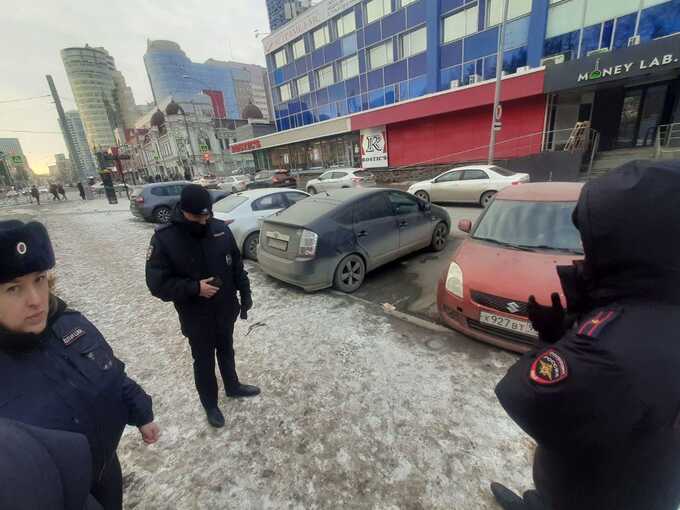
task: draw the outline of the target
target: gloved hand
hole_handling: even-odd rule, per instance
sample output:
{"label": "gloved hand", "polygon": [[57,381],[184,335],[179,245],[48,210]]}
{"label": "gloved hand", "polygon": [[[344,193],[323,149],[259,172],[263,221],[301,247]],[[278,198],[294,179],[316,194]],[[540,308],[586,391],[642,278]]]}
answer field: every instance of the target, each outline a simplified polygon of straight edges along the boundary
{"label": "gloved hand", "polygon": [[242,320],[247,320],[248,317],[247,312],[252,308],[253,304],[252,298],[250,293],[241,293],[241,305],[240,316]]}
{"label": "gloved hand", "polygon": [[551,296],[552,306],[544,306],[539,304],[533,295],[529,297],[528,304],[528,312],[529,318],[535,330],[538,331],[540,340],[545,343],[554,343],[561,339],[566,332],[567,328],[566,323],[566,312],[563,307],[558,293],[553,293]]}

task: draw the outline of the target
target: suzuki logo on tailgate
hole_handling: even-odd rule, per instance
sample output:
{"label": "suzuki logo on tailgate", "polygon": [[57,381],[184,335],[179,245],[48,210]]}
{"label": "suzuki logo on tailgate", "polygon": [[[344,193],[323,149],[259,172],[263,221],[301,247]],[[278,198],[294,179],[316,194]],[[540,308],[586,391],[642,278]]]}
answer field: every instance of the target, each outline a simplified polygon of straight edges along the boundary
{"label": "suzuki logo on tailgate", "polygon": [[514,314],[518,312],[521,308],[519,304],[515,302],[511,302],[506,305],[506,309],[510,312]]}

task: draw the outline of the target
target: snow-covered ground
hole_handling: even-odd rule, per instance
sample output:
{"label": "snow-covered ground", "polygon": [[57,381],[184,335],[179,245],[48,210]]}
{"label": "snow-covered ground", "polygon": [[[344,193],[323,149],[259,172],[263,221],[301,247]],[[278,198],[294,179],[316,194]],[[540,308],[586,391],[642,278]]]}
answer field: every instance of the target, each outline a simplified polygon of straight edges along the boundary
{"label": "snow-covered ground", "polygon": [[136,430],[128,428],[119,450],[125,478],[125,507],[144,509],[267,509],[271,508],[496,509],[488,490],[489,481],[497,480],[519,490],[530,488],[532,442],[508,419],[494,397],[493,387],[515,359],[512,355],[454,336],[439,336],[385,316],[379,309],[327,292],[310,295],[280,284],[250,266],[255,305],[248,322],[238,321],[234,338],[240,379],[262,386],[262,396],[249,400],[220,399],[227,424],[221,431],[209,428],[194,390],[190,350],[181,334],[173,307],[149,296],[144,280],[144,261],[152,226],[130,218],[125,199],[116,207],[101,201],[46,205],[36,214],[36,208],[4,209],[0,216],[37,217],[46,223],[56,247],[59,294],[74,308],[79,309],[99,327],[136,380],[153,396],[156,418],[164,432],[159,444],[146,448]]}

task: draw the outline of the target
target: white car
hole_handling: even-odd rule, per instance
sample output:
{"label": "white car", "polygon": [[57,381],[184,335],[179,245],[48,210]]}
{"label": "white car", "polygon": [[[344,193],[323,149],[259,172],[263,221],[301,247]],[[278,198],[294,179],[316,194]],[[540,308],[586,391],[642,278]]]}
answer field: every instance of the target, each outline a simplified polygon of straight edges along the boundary
{"label": "white car", "polygon": [[343,169],[334,169],[326,172],[316,179],[311,180],[307,183],[306,188],[307,192],[311,194],[338,189],[360,187],[371,187],[375,186],[375,177],[365,170],[352,168],[347,168]]}
{"label": "white car", "polygon": [[228,191],[235,193],[247,190],[247,185],[250,180],[248,176],[238,175],[234,176],[226,176],[220,186],[223,190]]}
{"label": "white car", "polygon": [[259,233],[261,220],[291,206],[310,195],[298,190],[286,188],[265,188],[245,191],[229,195],[213,205],[213,213],[215,218],[225,221],[229,226],[244,257],[257,261],[257,250],[259,242]]}
{"label": "white car", "polygon": [[529,182],[531,175],[523,173],[516,173],[510,170],[496,166],[479,165],[456,168],[443,173],[431,180],[416,183],[409,188],[408,192],[427,202],[454,202],[477,203],[484,207],[488,206],[496,193],[509,186]]}

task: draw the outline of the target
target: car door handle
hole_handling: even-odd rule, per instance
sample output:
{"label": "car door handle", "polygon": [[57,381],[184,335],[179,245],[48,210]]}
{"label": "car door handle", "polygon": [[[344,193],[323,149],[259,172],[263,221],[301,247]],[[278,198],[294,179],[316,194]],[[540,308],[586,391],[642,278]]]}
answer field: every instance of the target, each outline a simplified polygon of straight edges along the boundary
{"label": "car door handle", "polygon": [[408,226],[408,222],[405,220],[401,220],[399,224],[400,229],[401,228],[405,228],[404,227]]}
{"label": "car door handle", "polygon": [[366,237],[368,236],[368,232],[364,230],[358,232],[357,237],[361,238]]}

